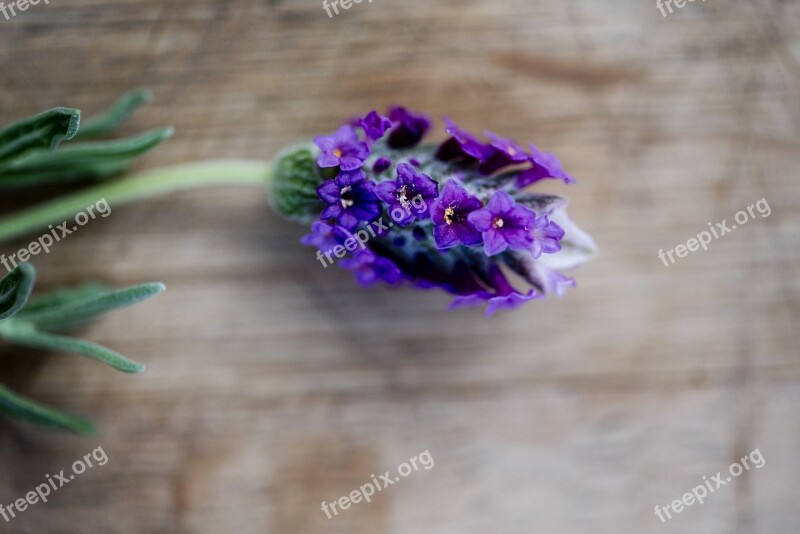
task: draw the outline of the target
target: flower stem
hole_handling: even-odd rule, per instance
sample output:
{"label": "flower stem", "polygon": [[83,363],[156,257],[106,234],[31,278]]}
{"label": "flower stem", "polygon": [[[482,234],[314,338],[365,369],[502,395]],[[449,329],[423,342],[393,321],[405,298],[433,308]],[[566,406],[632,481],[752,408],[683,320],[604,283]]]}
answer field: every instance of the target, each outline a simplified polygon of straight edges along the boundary
{"label": "flower stem", "polygon": [[5,242],[13,238],[46,228],[48,224],[61,223],[102,199],[114,207],[130,202],[173,192],[203,187],[227,185],[252,185],[268,186],[273,174],[272,165],[266,162],[250,160],[214,160],[208,161],[164,167],[147,171],[113,182],[100,184],[67,196],[55,199],[0,219],[0,242]]}

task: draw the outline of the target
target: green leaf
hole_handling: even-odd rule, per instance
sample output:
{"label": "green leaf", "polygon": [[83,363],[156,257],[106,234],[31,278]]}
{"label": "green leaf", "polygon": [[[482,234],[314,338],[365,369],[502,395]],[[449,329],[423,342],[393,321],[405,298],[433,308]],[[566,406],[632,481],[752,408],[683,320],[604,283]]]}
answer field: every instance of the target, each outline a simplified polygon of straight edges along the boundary
{"label": "green leaf", "polygon": [[129,373],[141,373],[144,369],[144,365],[137,363],[110,349],[91,342],[75,338],[42,332],[36,329],[32,324],[16,319],[10,319],[0,324],[0,336],[9,341],[21,345],[34,348],[62,351],[79,354],[105,363],[118,370]]}
{"label": "green leaf", "polygon": [[76,294],[72,293],[69,300],[54,301],[51,306],[43,306],[40,302],[35,309],[28,308],[18,315],[19,319],[33,324],[38,328],[59,328],[73,324],[109,311],[132,305],[156,295],[164,291],[166,286],[160,283],[147,283],[123,289],[108,291],[99,293],[94,292],[75,298]]}
{"label": "green leaf", "polygon": [[11,317],[18,313],[26,304],[32,290],[35,279],[35,270],[32,265],[25,263],[20,265],[1,279],[0,280],[0,320]]}
{"label": "green leaf", "polygon": [[95,427],[89,420],[58,411],[17,395],[0,384],[0,411],[12,417],[33,422],[41,425],[62,428],[79,434],[88,435],[95,433]]}
{"label": "green leaf", "polygon": [[58,107],[19,121],[8,126],[0,132],[0,162],[18,156],[31,149],[54,150],[62,141],[72,139],[78,131],[80,119],[80,111],[76,109]]}
{"label": "green leaf", "polygon": [[128,92],[120,98],[101,116],[87,120],[82,124],[75,139],[84,139],[97,137],[110,134],[124,124],[137,109],[152,100],[152,92],[146,89],[139,89]]}
{"label": "green leaf", "polygon": [[21,313],[23,317],[30,314],[44,309],[62,305],[72,301],[87,298],[110,290],[108,286],[100,283],[87,283],[79,286],[54,290],[46,294],[31,298]]}
{"label": "green leaf", "polygon": [[62,182],[84,178],[101,178],[118,173],[126,168],[133,159],[155,147],[170,137],[174,131],[170,128],[160,128],[126,139],[102,142],[88,142],[66,146],[57,151],[31,150],[15,158],[0,163],[0,185],[17,187],[56,181]]}

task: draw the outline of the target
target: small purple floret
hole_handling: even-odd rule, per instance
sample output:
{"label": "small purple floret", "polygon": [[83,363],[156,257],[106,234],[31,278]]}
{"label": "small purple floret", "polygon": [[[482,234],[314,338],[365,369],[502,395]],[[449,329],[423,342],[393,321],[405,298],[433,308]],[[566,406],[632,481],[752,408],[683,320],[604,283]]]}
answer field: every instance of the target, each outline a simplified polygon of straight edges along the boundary
{"label": "small purple floret", "polygon": [[343,259],[339,262],[339,266],[353,272],[358,282],[364,286],[368,286],[373,285],[379,281],[383,281],[391,285],[399,283],[403,278],[402,273],[394,263],[387,259],[379,256],[370,250],[366,249],[357,251],[353,257]]}
{"label": "small purple floret", "polygon": [[505,191],[496,191],[485,207],[469,214],[468,219],[482,234],[486,254],[493,257],[509,248],[513,250],[529,250],[535,245],[534,230],[537,224],[535,212],[528,208],[518,204]]}
{"label": "small purple floret", "polygon": [[557,223],[550,221],[546,216],[536,217],[532,230],[533,240],[533,245],[531,251],[533,258],[539,258],[543,253],[548,254],[552,254],[562,249],[561,240],[565,236],[565,232]]}
{"label": "small purple floret", "polygon": [[451,305],[451,308],[466,306],[479,305],[483,303],[487,303],[487,308],[484,315],[489,316],[502,309],[514,309],[529,301],[544,297],[531,288],[527,293],[522,293],[515,289],[509,282],[498,266],[494,265],[489,270],[489,277],[492,288],[495,292],[483,291],[479,291],[469,295],[464,295],[456,297]]}
{"label": "small purple floret", "polygon": [[420,142],[431,125],[431,121],[427,116],[413,113],[401,106],[395,106],[390,109],[389,114],[389,118],[395,126],[389,136],[387,144],[392,148],[398,149],[414,147]]}
{"label": "small purple floret", "polygon": [[381,211],[380,203],[374,193],[375,183],[367,179],[363,170],[340,172],[334,180],[328,180],[317,188],[317,194],[326,206],[320,217],[323,221],[334,217],[342,227],[353,231],[361,221],[371,221],[377,217]]}
{"label": "small purple floret", "polygon": [[397,179],[385,181],[378,184],[375,189],[376,195],[387,204],[389,213],[394,223],[404,227],[417,219],[422,220],[430,217],[428,210],[423,208],[433,203],[438,195],[438,184],[427,175],[419,173],[407,163],[400,163],[397,168]]}
{"label": "small purple floret", "polygon": [[316,163],[322,168],[339,167],[343,171],[349,171],[361,168],[364,162],[369,156],[370,150],[366,143],[359,140],[354,127],[345,124],[329,136],[319,136],[314,139],[314,143],[320,148],[321,152]]}
{"label": "small purple floret", "polygon": [[481,173],[489,175],[507,166],[521,164],[530,161],[530,156],[525,148],[524,148],[512,139],[501,137],[489,131],[485,132],[486,137],[490,139],[490,148],[488,152],[489,155],[481,163],[479,169]]}
{"label": "small purple floret", "polygon": [[392,126],[392,122],[389,118],[379,114],[377,111],[372,111],[367,115],[358,121],[358,123],[363,129],[368,139],[375,141],[382,138],[385,132]]}
{"label": "small purple floret", "polygon": [[491,147],[481,142],[473,135],[467,131],[461,128],[449,118],[445,117],[445,132],[452,137],[440,146],[436,154],[437,158],[443,161],[462,160],[476,160],[480,162],[485,161],[491,154]]}
{"label": "small purple floret", "polygon": [[468,219],[469,214],[481,208],[482,204],[478,198],[469,194],[466,190],[451,178],[444,187],[438,199],[431,208],[431,212],[434,224],[434,236],[438,249],[445,249],[450,248],[460,243],[468,246],[480,244],[482,240],[481,232],[476,229]]}
{"label": "small purple floret", "polygon": [[525,187],[541,180],[549,178],[560,179],[566,184],[574,183],[576,180],[565,171],[560,161],[554,154],[541,151],[533,144],[529,142],[530,152],[530,161],[532,164],[532,168],[523,172],[517,177],[516,184],[519,188]]}

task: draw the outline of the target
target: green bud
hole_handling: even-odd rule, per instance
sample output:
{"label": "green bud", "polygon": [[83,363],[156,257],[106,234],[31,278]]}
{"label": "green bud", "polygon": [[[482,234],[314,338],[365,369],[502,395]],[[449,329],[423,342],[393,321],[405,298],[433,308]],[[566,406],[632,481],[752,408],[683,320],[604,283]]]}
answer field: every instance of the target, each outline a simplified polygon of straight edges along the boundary
{"label": "green bud", "polygon": [[290,220],[306,224],[317,220],[324,207],[316,192],[317,187],[322,184],[325,179],[321,176],[317,166],[313,147],[309,145],[302,145],[291,148],[279,155],[276,159],[273,178],[268,186],[268,197],[272,208],[280,215]]}

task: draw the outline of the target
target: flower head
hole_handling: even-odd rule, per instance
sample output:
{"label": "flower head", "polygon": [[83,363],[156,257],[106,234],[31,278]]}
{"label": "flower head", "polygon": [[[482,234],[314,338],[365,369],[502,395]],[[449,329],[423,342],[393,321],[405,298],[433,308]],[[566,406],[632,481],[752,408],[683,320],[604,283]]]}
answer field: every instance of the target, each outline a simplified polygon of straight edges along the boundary
{"label": "flower head", "polygon": [[349,125],[343,125],[330,136],[318,136],[313,140],[321,152],[316,162],[321,168],[339,167],[343,171],[348,171],[360,169],[370,154],[369,148],[365,142],[359,140],[355,129]]}
{"label": "flower head", "polygon": [[[560,295],[576,282],[561,272],[586,262],[597,251],[593,240],[566,216],[566,199],[555,195],[529,192],[521,189],[544,178],[558,178],[570,184],[572,180],[555,156],[487,131],[487,143],[445,118],[445,130],[451,137],[440,146],[416,146],[431,124],[428,118],[398,107],[387,113],[391,126],[375,111],[358,121],[359,130],[347,125],[330,137],[316,138],[317,150],[299,149],[281,159],[277,164],[274,190],[280,193],[274,204],[293,218],[312,222],[312,233],[303,238],[303,243],[327,250],[339,245],[358,242],[360,249],[338,263],[352,272],[363,286],[383,282],[394,285],[402,282],[420,288],[438,288],[455,296],[454,306],[484,304],[487,314],[516,307],[549,294]],[[330,181],[324,167],[339,167],[337,176]]]}
{"label": "flower head", "polygon": [[326,206],[319,217],[323,220],[336,219],[340,225],[349,230],[355,229],[361,221],[373,221],[381,212],[380,204],[374,192],[375,184],[367,178],[363,170],[355,171],[341,171],[336,178],[325,182],[316,189],[320,198]]}

